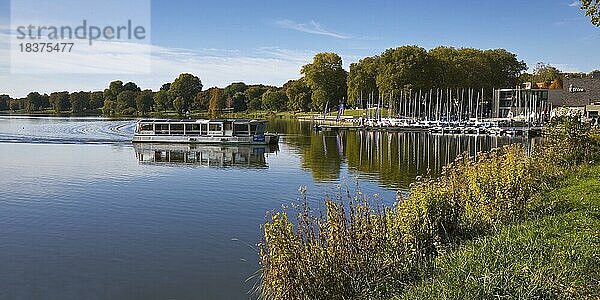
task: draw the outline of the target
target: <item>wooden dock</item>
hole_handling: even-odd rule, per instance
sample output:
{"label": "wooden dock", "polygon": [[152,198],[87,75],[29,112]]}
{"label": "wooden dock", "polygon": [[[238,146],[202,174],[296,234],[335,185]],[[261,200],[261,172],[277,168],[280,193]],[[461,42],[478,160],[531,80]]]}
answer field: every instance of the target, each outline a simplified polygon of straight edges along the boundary
{"label": "wooden dock", "polygon": [[347,125],[338,125],[316,124],[313,128],[318,131],[371,131],[394,132],[429,132],[435,134],[468,134],[491,135],[531,136],[538,136],[542,135],[543,127],[513,127],[491,128],[457,127],[436,127],[438,128],[419,126],[369,126]]}

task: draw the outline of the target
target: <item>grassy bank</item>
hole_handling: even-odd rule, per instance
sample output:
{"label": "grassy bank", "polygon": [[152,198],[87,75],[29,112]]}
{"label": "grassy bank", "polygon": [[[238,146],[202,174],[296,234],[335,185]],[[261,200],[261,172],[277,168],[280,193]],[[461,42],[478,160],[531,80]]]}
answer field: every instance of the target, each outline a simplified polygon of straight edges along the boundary
{"label": "grassy bank", "polygon": [[[473,157],[460,157],[437,178],[421,178],[412,186],[408,198],[399,197],[394,207],[383,207],[364,195],[341,195],[325,201],[326,212],[314,212],[305,202],[291,210],[272,213],[264,226],[264,239],[260,249],[262,272],[261,297],[272,299],[384,299],[433,293],[432,298],[445,293],[434,289],[428,280],[447,280],[448,298],[490,298],[510,290],[518,298],[533,298],[537,295],[551,299],[556,295],[541,287],[532,292],[512,286],[510,282],[522,284],[523,289],[533,286],[522,279],[509,277],[512,266],[482,260],[480,267],[497,266],[497,277],[491,277],[477,269],[476,263],[482,256],[491,259],[504,256],[506,264],[517,260],[521,250],[536,253],[547,251],[542,242],[552,242],[546,237],[539,237],[536,226],[530,225],[530,230],[518,227],[547,218],[558,218],[560,222],[545,221],[555,227],[548,232],[557,232],[576,223],[566,215],[572,211],[559,211],[569,206],[563,201],[557,201],[557,187],[567,183],[565,178],[579,173],[599,157],[600,145],[595,131],[573,119],[566,119],[551,128],[550,134],[543,147],[536,148],[529,156],[521,145],[514,145]],[[530,273],[539,281],[548,280],[540,275],[562,276],[562,272],[572,272],[562,266],[557,274],[543,273],[547,264],[542,261],[532,265],[523,264],[515,269]],[[451,272],[461,273],[463,280],[477,278],[471,287],[483,288],[482,292],[468,290],[468,286],[452,279],[461,277]],[[506,244],[514,234],[522,234],[524,238],[515,238],[525,250],[515,244],[513,248]],[[590,237],[571,230],[573,241],[582,241]],[[469,254],[473,257],[472,271],[465,267]],[[582,248],[570,253],[571,257],[586,255],[579,252],[590,248]],[[583,276],[594,277],[589,271]],[[476,280],[491,284],[487,287]],[[447,268],[442,264],[448,260]],[[582,265],[589,266],[589,260]]]}
{"label": "grassy bank", "polygon": [[503,227],[497,234],[481,238],[465,244],[454,250],[443,254],[435,260],[435,267],[422,276],[426,279],[409,286],[405,292],[393,299],[600,299],[600,166],[594,166],[583,170],[565,180],[562,187],[547,194],[537,208],[532,210],[528,220]]}

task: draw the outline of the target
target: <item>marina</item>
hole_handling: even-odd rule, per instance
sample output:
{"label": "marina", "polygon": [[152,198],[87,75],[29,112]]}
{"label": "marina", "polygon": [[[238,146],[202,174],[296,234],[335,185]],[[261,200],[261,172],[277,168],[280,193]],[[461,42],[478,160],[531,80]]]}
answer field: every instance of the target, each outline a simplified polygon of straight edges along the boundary
{"label": "marina", "polygon": [[379,123],[373,123],[366,125],[339,125],[317,124],[313,126],[316,131],[341,131],[345,130],[354,131],[358,130],[371,131],[402,131],[429,132],[435,134],[461,134],[484,135],[505,135],[528,136],[540,136],[543,132],[543,127],[518,126],[518,127],[499,126],[498,123],[491,122],[475,123],[453,124],[436,123],[432,122],[408,123],[395,124],[392,122],[383,122]]}
{"label": "marina", "polygon": [[344,130],[391,131],[426,131],[437,134],[466,134],[541,136],[543,126],[551,119],[553,108],[548,98],[548,93],[534,92],[523,89],[510,90],[504,89],[490,91],[470,89],[432,89],[428,91],[407,91],[401,90],[399,94],[389,93],[389,99],[384,99],[382,93],[376,101],[372,92],[365,101],[360,95],[359,103],[360,109],[355,110],[352,116],[345,116],[345,106],[342,102],[338,108],[336,117],[328,115],[327,108],[321,116],[315,115],[308,117],[301,117],[300,120],[315,123],[314,129],[318,131]]}

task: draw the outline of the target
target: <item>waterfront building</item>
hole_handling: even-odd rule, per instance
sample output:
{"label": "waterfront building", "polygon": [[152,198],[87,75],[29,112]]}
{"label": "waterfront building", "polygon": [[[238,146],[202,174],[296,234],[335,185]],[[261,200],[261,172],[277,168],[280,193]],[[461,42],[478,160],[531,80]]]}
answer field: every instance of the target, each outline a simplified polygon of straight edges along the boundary
{"label": "waterfront building", "polygon": [[494,91],[494,95],[492,109],[492,115],[497,118],[513,118],[521,116],[528,116],[537,118],[541,116],[554,115],[557,111],[551,112],[557,109],[562,111],[577,112],[581,112],[586,117],[591,118],[598,115],[600,108],[600,75],[594,75],[589,78],[575,78],[567,77],[563,78],[563,89],[533,89],[531,84],[527,88],[505,89],[499,89]]}
{"label": "waterfront building", "polygon": [[552,108],[551,104],[553,99],[560,98],[561,90],[535,89],[524,89],[518,88],[516,89],[502,89],[494,90],[494,98],[492,108],[492,115],[496,118],[524,118],[528,117],[538,119],[548,116]]}

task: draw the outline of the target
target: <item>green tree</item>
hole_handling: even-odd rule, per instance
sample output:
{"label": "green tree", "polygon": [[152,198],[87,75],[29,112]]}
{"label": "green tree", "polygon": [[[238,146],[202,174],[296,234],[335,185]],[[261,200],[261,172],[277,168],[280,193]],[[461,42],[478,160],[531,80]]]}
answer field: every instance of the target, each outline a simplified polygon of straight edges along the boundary
{"label": "green tree", "polygon": [[534,83],[542,82],[549,86],[553,81],[557,80],[561,81],[562,79],[561,71],[555,67],[548,64],[542,62],[538,62],[534,70],[532,80],[533,78]]}
{"label": "green tree", "polygon": [[116,101],[117,97],[123,90],[123,82],[119,80],[115,81],[113,81],[110,83],[108,88],[104,90],[104,95],[105,101],[117,102]]}
{"label": "green tree", "polygon": [[302,67],[301,72],[304,76],[306,83],[311,89],[312,107],[317,110],[322,110],[325,106],[326,102],[329,101],[329,107],[336,107],[341,100],[346,97],[347,87],[347,73],[342,66],[342,60],[340,56],[334,53],[325,52],[327,53],[320,53],[315,55],[313,62]]}
{"label": "green tree", "polygon": [[43,105],[43,97],[40,93],[36,92],[30,92],[25,99],[24,104],[24,108],[27,112],[31,112],[39,110]]}
{"label": "green tree", "polygon": [[226,87],[224,88],[224,92],[227,98],[231,98],[238,93],[244,93],[248,87],[245,83],[241,82],[235,82],[237,83],[232,83]]}
{"label": "green tree", "polygon": [[40,109],[50,109],[51,107],[49,100],[49,96],[48,94],[45,94],[41,95]]}
{"label": "green tree", "polygon": [[116,101],[107,100],[105,99],[102,109],[103,114],[108,115],[114,115],[116,112]]}
{"label": "green tree", "polygon": [[104,90],[104,104],[102,108],[104,115],[112,115],[116,113],[117,107],[116,103],[118,95],[124,90],[123,81],[117,80],[110,83],[108,88]]}
{"label": "green tree", "polygon": [[137,95],[135,99],[137,111],[142,113],[143,114],[144,114],[150,111],[152,107],[153,103],[153,94],[152,90],[144,90]]}
{"label": "green tree", "polygon": [[280,111],[285,110],[286,105],[288,101],[286,94],[282,91],[273,89],[264,93],[262,97],[262,103],[263,109],[273,111]]}
{"label": "green tree", "polygon": [[286,84],[287,86],[285,90],[288,100],[287,108],[294,111],[309,111],[311,103],[311,91],[306,83],[303,78],[291,81]]}
{"label": "green tree", "polygon": [[50,94],[50,98],[49,100],[51,105],[55,112],[56,113],[60,113],[63,111],[69,110],[70,108],[70,97],[69,92],[65,91],[63,92],[54,92]]}
{"label": "green tree", "polygon": [[431,67],[429,76],[431,76],[433,81],[436,82],[436,88],[461,88],[466,87],[467,70],[461,67],[459,62],[460,50],[452,47],[440,46],[429,50],[428,55],[430,58]]}
{"label": "green tree", "polygon": [[4,95],[0,95],[0,110],[7,110],[9,109],[10,101],[11,99],[9,95],[3,94]]}
{"label": "green tree", "polygon": [[185,103],[185,100],[181,97],[177,97],[173,100],[172,104],[173,108],[180,114],[182,114],[181,112],[185,111],[184,107]]}
{"label": "green tree", "polygon": [[591,23],[596,26],[600,26],[600,0],[581,0],[581,4],[580,8],[585,11],[586,16],[592,17],[591,18]]}
{"label": "green tree", "polygon": [[207,90],[199,92],[194,99],[194,108],[200,110],[208,110],[211,94],[212,89],[214,89],[217,87],[212,87]]}
{"label": "green tree", "polygon": [[203,86],[201,80],[196,76],[186,73],[182,73],[170,86],[169,91],[175,98],[180,97],[183,102],[183,106],[178,111],[178,113],[182,113],[189,110],[192,102],[196,96],[202,89]]}
{"label": "green tree", "polygon": [[246,100],[247,101],[245,94],[242,92],[237,92],[232,98],[232,107],[234,112],[239,112],[247,110]]}
{"label": "green tree", "polygon": [[234,102],[233,104],[234,100],[233,97],[238,93],[242,93],[247,89],[247,85],[245,83],[241,82],[237,82],[231,84],[224,88],[224,92],[226,97],[226,102],[225,106],[228,108],[233,108]]}
{"label": "green tree", "polygon": [[20,109],[21,105],[20,106],[20,101],[16,99],[11,99],[9,103],[9,109],[13,111],[16,111]]}
{"label": "green tree", "polygon": [[72,112],[75,113],[80,113],[82,112],[88,107],[89,103],[89,97],[90,93],[82,91],[79,92],[71,93],[69,97]]}
{"label": "green tree", "polygon": [[378,97],[378,93],[376,80],[378,72],[379,60],[379,56],[367,57],[361,60],[357,63],[351,63],[347,82],[348,86],[348,104],[354,106],[358,106],[362,105],[361,101],[361,97],[368,97],[371,93],[376,98]]}
{"label": "green tree", "polygon": [[486,50],[484,51],[472,48],[457,48],[441,46],[431,49],[428,53],[431,65],[428,76],[436,83],[433,87],[448,88],[470,88],[479,89],[484,88],[488,90],[498,87],[512,87],[519,83],[521,74],[527,67],[525,63],[517,59],[516,55],[503,49]]}
{"label": "green tree", "polygon": [[527,68],[526,62],[518,60],[516,54],[511,53],[503,49],[496,49],[492,50],[485,50],[484,53],[490,66],[491,73],[490,77],[486,83],[486,88],[499,87],[513,87],[520,83],[519,77]]}
{"label": "green tree", "polygon": [[133,82],[128,82],[124,85],[123,86],[123,91],[131,91],[137,94],[137,93],[141,92],[141,88],[140,88]]}
{"label": "green tree", "polygon": [[154,106],[154,111],[157,112],[164,112],[169,109],[172,108],[172,104],[173,102],[169,93],[168,90],[162,90],[163,89],[160,90],[154,94],[153,98]]}
{"label": "green tree", "polygon": [[160,91],[167,91],[167,93],[170,89],[171,83],[165,83],[161,86]]}
{"label": "green tree", "polygon": [[135,92],[130,90],[124,90],[117,96],[116,105],[116,110],[118,114],[122,114],[127,110],[132,108],[135,112],[136,102],[135,100],[137,96]]}
{"label": "green tree", "polygon": [[248,109],[253,110],[260,110],[262,106],[262,96],[266,91],[270,89],[271,88],[263,85],[253,85],[248,87],[244,93],[246,97]]}
{"label": "green tree", "polygon": [[391,93],[389,92],[397,93],[401,90],[406,88],[421,89],[426,90],[432,87],[432,73],[431,62],[428,54],[423,48],[416,46],[403,46],[398,48],[386,50],[380,57],[379,72],[376,79],[377,85],[380,92]]}
{"label": "green tree", "polygon": [[90,93],[89,107],[87,108],[94,110],[102,108],[104,105],[104,97],[103,92],[99,91],[95,91]]}
{"label": "green tree", "polygon": [[486,87],[489,89],[497,83],[493,83],[491,66],[488,59],[481,50],[472,48],[463,48],[458,50],[457,65],[454,69],[461,68],[464,70],[464,76],[462,79],[462,84],[461,88],[477,88]]}
{"label": "green tree", "polygon": [[216,88],[211,90],[211,96],[209,106],[209,112],[212,118],[216,117],[220,115],[225,106],[225,99],[226,101],[225,95],[222,89],[221,89]]}

